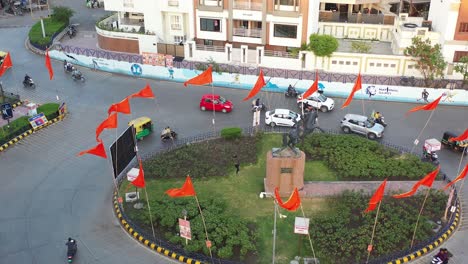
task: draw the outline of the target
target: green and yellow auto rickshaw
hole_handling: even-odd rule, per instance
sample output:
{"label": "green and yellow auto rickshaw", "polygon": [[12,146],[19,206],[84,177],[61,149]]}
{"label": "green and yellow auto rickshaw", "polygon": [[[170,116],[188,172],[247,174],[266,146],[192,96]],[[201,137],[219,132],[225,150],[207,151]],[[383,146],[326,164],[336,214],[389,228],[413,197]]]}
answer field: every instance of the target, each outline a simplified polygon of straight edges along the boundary
{"label": "green and yellow auto rickshaw", "polygon": [[140,117],[130,121],[128,124],[130,126],[134,125],[135,130],[136,140],[141,140],[153,132],[153,124],[150,118],[143,116],[145,117]]}
{"label": "green and yellow auto rickshaw", "polygon": [[443,135],[441,142],[442,144],[448,148],[461,152],[466,151],[467,154],[468,152],[468,140],[462,141],[454,141],[450,139],[453,138],[454,138],[458,136],[458,135],[452,132],[446,131]]}

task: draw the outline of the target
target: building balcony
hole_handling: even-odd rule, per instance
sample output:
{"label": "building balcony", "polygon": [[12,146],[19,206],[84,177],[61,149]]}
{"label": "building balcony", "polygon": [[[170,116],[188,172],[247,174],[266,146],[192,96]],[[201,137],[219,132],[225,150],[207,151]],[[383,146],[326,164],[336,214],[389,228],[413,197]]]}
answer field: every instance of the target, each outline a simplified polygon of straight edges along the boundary
{"label": "building balcony", "polygon": [[261,38],[262,30],[260,29],[255,29],[237,28],[233,28],[233,36],[244,37],[257,38]]}
{"label": "building balcony", "polygon": [[144,21],[141,19],[135,19],[123,17],[119,17],[117,13],[116,13],[96,23],[96,27],[104,31],[122,32],[127,33],[154,35],[154,33],[149,32],[145,32]]}
{"label": "building balcony", "polygon": [[319,11],[319,21],[322,22],[350,23],[379,24],[390,25],[394,25],[396,15],[392,14],[372,14],[350,13],[342,13],[334,11]]}
{"label": "building balcony", "polygon": [[258,11],[262,10],[263,5],[259,2],[247,1],[234,1],[233,8],[233,9],[248,10],[254,10]]}

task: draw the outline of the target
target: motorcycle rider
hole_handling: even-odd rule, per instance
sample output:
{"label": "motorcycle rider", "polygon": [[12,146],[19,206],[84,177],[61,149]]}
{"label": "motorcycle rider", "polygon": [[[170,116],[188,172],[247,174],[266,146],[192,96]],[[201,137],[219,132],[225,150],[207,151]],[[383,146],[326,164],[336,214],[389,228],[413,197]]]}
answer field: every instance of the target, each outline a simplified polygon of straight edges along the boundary
{"label": "motorcycle rider", "polygon": [[31,78],[27,73],[24,78],[24,79],[23,83],[28,84],[32,83],[31,82]]}
{"label": "motorcycle rider", "polygon": [[72,72],[74,70],[74,66],[69,62],[65,60],[64,65],[66,71],[68,72]]}
{"label": "motorcycle rider", "polygon": [[161,138],[164,139],[170,139],[174,138],[172,136],[172,131],[170,127],[168,125],[161,133]]}
{"label": "motorcycle rider", "polygon": [[[441,248],[439,252],[436,256],[434,256],[432,263],[443,264],[447,264],[449,259],[449,253],[447,249],[445,248]],[[439,262],[434,262],[437,261]]]}
{"label": "motorcycle rider", "polygon": [[287,94],[290,96],[294,96],[296,93],[296,91],[294,87],[290,84],[287,89]]}
{"label": "motorcycle rider", "polygon": [[77,249],[77,245],[76,240],[75,240],[70,237],[69,236],[67,243],[66,242],[67,250],[67,256],[72,257],[76,254]]}
{"label": "motorcycle rider", "polygon": [[72,75],[74,78],[79,79],[81,78],[81,73],[78,69],[74,68],[73,67]]}

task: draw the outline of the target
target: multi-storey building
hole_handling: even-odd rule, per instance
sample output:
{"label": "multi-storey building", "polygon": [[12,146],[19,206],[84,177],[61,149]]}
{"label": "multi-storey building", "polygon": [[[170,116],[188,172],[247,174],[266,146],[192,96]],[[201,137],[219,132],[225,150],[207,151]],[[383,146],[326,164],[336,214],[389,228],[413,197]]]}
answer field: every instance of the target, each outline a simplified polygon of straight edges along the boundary
{"label": "multi-storey building", "polygon": [[[461,57],[468,56],[468,0],[432,0],[428,20],[432,21],[432,26],[433,30],[440,32],[440,43],[443,47],[443,53],[447,62],[458,62]],[[449,67],[449,72],[453,69],[451,64]]]}

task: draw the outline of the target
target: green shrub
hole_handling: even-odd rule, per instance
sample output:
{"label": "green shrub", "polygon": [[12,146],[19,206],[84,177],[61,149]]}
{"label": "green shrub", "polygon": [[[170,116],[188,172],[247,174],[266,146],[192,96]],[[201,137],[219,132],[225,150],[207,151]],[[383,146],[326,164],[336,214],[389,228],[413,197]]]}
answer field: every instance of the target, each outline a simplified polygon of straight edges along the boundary
{"label": "green shrub", "polygon": [[237,139],[241,137],[242,135],[242,129],[237,127],[228,127],[221,130],[221,137],[227,140]]}
{"label": "green shrub", "polygon": [[42,105],[37,108],[37,113],[44,113],[48,120],[52,120],[54,118],[58,116],[58,112],[59,104],[55,103],[49,103]]}
{"label": "green shrub", "polygon": [[73,16],[74,12],[73,10],[68,7],[62,6],[57,6],[53,7],[53,13],[51,16],[53,20],[62,22],[67,24],[69,23],[69,19]]}
{"label": "green shrub", "polygon": [[354,135],[310,134],[299,147],[305,152],[308,159],[322,160],[327,164],[329,168],[335,171],[338,178],[342,180],[372,180],[388,178],[391,180],[414,180],[418,179],[434,169],[433,165],[429,163],[423,162],[417,156],[408,154],[400,155],[398,151],[386,147],[376,142]]}
{"label": "green shrub", "polygon": [[69,24],[61,21],[57,21],[50,18],[45,18],[44,20],[43,18],[45,33],[46,37],[44,38],[42,34],[41,22],[39,20],[37,23],[33,25],[29,32],[29,38],[31,43],[42,46],[49,46],[52,42],[52,37],[57,33],[63,30]]}
{"label": "green shrub", "polygon": [[372,48],[370,44],[366,42],[353,41],[351,44],[351,50],[352,52],[363,53],[368,53],[370,52]]}
{"label": "green shrub", "polygon": [[31,128],[30,124],[28,120],[29,117],[25,116],[18,118],[10,122],[9,127],[8,125],[4,125],[0,130],[0,145],[2,145],[12,139],[29,129]]}

